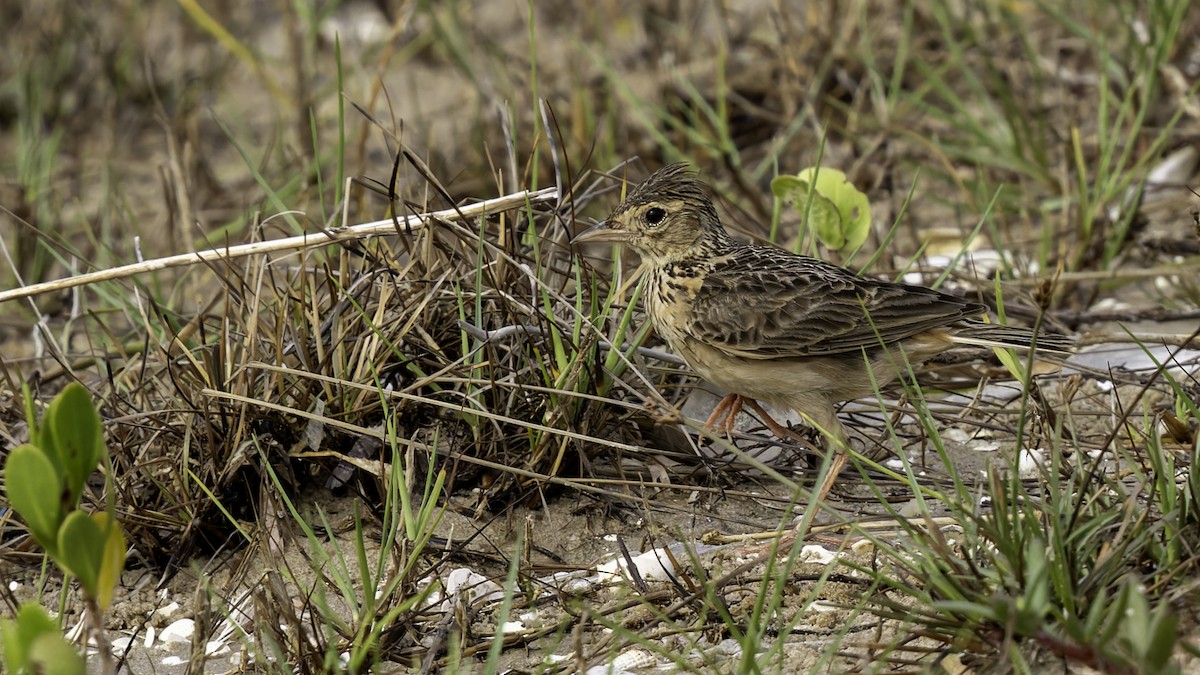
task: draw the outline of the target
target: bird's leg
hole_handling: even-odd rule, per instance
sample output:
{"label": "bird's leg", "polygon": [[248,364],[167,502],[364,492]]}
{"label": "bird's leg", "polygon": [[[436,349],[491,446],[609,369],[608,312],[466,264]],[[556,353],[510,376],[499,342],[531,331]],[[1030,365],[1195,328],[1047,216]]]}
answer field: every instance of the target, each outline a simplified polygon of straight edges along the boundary
{"label": "bird's leg", "polygon": [[831,454],[825,474],[818,476],[819,483],[815,487],[804,513],[791,531],[784,534],[774,544],[749,547],[742,552],[746,555],[760,555],[770,551],[778,551],[785,552],[791,549],[797,538],[805,539],[809,536],[814,520],[823,500],[827,497],[832,487],[848,460],[848,452],[846,448],[838,444],[839,439],[830,437],[827,444]]}
{"label": "bird's leg", "polygon": [[[720,422],[720,430],[726,435],[730,435],[733,429],[736,418],[740,413],[744,402],[749,400],[738,394],[730,393],[721,400],[714,409],[705,423],[704,428],[711,431],[716,429]],[[752,405],[757,406],[755,402],[751,401]]]}
{"label": "bird's leg", "polygon": [[[831,406],[826,415],[819,415],[815,418],[805,415],[809,422],[825,435],[824,445],[828,454],[828,462],[822,462],[823,471],[818,476],[807,506],[793,530],[786,533],[773,544],[765,546],[757,546],[746,549],[742,553],[749,555],[765,554],[768,550],[777,551],[786,551],[790,549],[797,538],[805,538],[809,536],[815,517],[849,459],[848,436]],[[777,434],[795,437],[797,433],[787,428],[782,428]],[[758,407],[758,403],[748,399],[746,403],[753,409]],[[760,410],[755,410],[766,419],[770,417]],[[774,533],[760,533],[767,536]]]}
{"label": "bird's leg", "polygon": [[748,407],[756,414],[767,428],[778,438],[787,439],[803,442],[807,440],[804,436],[777,421],[754,399],[731,393],[724,397],[717,405],[705,423],[704,428],[710,430],[719,430],[728,436],[733,430],[736,418],[741,412],[743,407]]}
{"label": "bird's leg", "polygon": [[[828,452],[832,453],[829,470],[813,495],[812,504],[819,502],[828,495],[837,477],[845,466],[847,459],[847,437],[844,428],[831,409],[830,414],[823,420],[816,421],[816,428],[827,437],[823,444]],[[779,423],[755,400],[743,397],[743,403],[759,416],[770,431],[779,438],[788,438],[804,443],[808,441],[806,437],[790,428]],[[819,424],[824,420],[824,425]]]}
{"label": "bird's leg", "polygon": [[816,508],[819,503],[827,497],[848,459],[848,454],[845,448],[832,447],[828,450],[832,453],[828,469],[820,483],[814,490],[809,508]]}
{"label": "bird's leg", "polygon": [[747,398],[744,401],[744,405],[748,407],[757,415],[768,429],[777,437],[781,439],[788,438],[801,442],[806,442],[807,440],[804,436],[776,421],[756,400]]}
{"label": "bird's leg", "polygon": [[817,410],[815,414],[806,415],[811,423],[825,436],[823,444],[829,454],[826,461],[822,461],[821,466],[824,472],[819,473],[807,508],[791,536],[802,538],[808,536],[817,513],[849,459],[848,436],[844,427],[837,418],[835,410],[831,404],[824,412]]}

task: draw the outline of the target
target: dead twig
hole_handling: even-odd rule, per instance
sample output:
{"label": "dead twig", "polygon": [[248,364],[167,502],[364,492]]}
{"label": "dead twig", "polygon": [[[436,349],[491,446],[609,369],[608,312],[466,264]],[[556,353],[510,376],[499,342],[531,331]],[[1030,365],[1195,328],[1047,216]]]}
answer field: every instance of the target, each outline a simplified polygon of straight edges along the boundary
{"label": "dead twig", "polygon": [[523,191],[463,207],[370,222],[337,229],[325,229],[317,232],[291,237],[159,258],[18,288],[0,292],[0,303],[99,282],[124,278],[148,272],[189,265],[230,259],[284,250],[300,249],[396,232],[397,221],[409,228],[440,220],[464,220],[486,214],[504,211],[524,205],[557,201],[557,188],[545,188],[537,191]]}

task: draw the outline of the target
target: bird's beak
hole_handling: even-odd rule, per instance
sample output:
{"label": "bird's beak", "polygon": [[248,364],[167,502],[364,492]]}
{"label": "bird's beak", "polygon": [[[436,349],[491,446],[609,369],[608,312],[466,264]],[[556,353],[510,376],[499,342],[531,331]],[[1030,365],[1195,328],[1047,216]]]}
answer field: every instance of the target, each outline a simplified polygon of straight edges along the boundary
{"label": "bird's beak", "polygon": [[611,242],[619,243],[629,241],[632,235],[629,232],[612,228],[607,221],[602,221],[592,227],[580,233],[573,238],[572,243]]}

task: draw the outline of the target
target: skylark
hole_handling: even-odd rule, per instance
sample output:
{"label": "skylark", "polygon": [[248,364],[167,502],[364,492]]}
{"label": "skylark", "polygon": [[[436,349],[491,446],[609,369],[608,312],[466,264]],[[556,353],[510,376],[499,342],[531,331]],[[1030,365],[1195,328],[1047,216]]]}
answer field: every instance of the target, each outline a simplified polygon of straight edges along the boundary
{"label": "skylark", "polygon": [[987,307],[934,289],[861,277],[843,267],[774,247],[746,244],[731,237],[722,225],[706,185],[683,164],[664,166],[631,191],[608,219],[578,235],[575,242],[618,242],[633,247],[649,270],[644,305],[659,335],[703,378],[731,392],[707,420],[710,428],[725,414],[727,429],[743,403],[753,408],[776,435],[794,435],[763,412],[756,399],[794,408],[823,433],[835,455],[813,501],[823,499],[845,462],[846,433],[835,412],[839,403],[868,396],[897,377],[906,364],[918,364],[956,344],[1065,350],[1070,342],[1063,338],[975,320]]}

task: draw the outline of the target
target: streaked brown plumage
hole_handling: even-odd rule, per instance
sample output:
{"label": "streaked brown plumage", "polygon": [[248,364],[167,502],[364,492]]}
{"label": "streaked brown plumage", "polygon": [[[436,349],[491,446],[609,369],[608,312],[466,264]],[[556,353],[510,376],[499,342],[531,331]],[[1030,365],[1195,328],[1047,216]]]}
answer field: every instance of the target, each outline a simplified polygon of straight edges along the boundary
{"label": "streaked brown plumage", "polygon": [[[684,165],[665,166],[632,190],[606,221],[577,236],[576,241],[612,241],[630,245],[642,258],[650,274],[645,294],[647,312],[660,336],[702,377],[734,393],[715,410],[710,425],[724,412],[734,415],[741,402],[734,395],[792,407],[829,435],[833,448],[844,447],[845,433],[836,416],[836,404],[866,396],[896,378],[904,363],[921,363],[956,343],[1027,348],[1035,341],[1032,331],[980,322],[971,318],[986,312],[982,305],[932,289],[865,278],[839,266],[778,248],[739,243],[723,228],[706,186]],[[1037,336],[1039,348],[1062,350],[1069,344],[1064,338]],[[787,431],[768,420],[776,434]]]}

